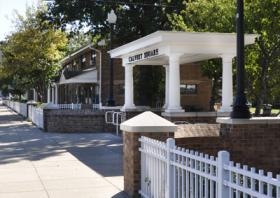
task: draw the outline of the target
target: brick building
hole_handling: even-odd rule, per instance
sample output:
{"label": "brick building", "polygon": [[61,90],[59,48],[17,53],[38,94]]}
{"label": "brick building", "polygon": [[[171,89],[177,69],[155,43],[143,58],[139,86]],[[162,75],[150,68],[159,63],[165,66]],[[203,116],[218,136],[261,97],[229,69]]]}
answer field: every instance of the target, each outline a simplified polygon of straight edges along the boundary
{"label": "brick building", "polygon": [[[105,49],[97,49],[91,46],[93,45],[88,45],[65,57],[61,62],[62,70],[61,68],[59,79],[51,85],[48,91],[48,102],[51,102],[55,104],[83,104],[83,107],[87,108],[91,108],[93,104],[97,104],[100,106],[106,105],[109,89],[109,66],[108,68],[109,55]],[[114,59],[114,65],[115,69],[114,74],[114,85],[116,101],[116,105],[123,105],[123,86],[124,82],[123,77],[123,68],[121,65],[120,59]]]}
{"label": "brick building", "polygon": [[[101,106],[106,106],[109,90],[109,55],[105,49],[95,49],[90,44],[62,59],[62,69],[58,80],[50,86],[48,101],[57,104],[84,104],[82,106],[90,108],[94,104],[98,104]],[[211,94],[211,80],[201,74],[200,63],[194,63],[190,64],[181,65],[181,82],[180,86],[182,105],[186,110],[193,108],[199,110],[208,111]],[[116,106],[122,106],[124,103],[124,69],[121,59],[113,59],[114,71],[114,97],[116,102]]]}
{"label": "brick building", "polygon": [[[134,85],[135,81],[134,70],[142,66],[161,67],[165,67],[165,96],[161,97],[162,104],[157,107],[164,111],[163,115],[166,117],[177,117],[183,115],[182,113],[190,111],[196,111],[205,112],[209,111],[211,92],[211,80],[201,74],[201,62],[213,58],[222,58],[223,65],[222,86],[222,101],[221,112],[230,112],[233,100],[232,71],[232,60],[236,53],[236,34],[216,33],[198,33],[178,32],[158,31],[112,50],[108,53],[105,49],[96,49],[89,45],[71,54],[62,61],[62,68],[60,78],[49,90],[48,102],[52,102],[58,104],[65,104],[78,103],[90,107],[94,104],[98,104],[100,108],[106,106],[107,101],[109,94],[109,61],[110,55],[113,59],[114,72],[113,91],[116,105],[123,111],[132,111],[144,108],[134,105],[139,103],[134,101],[135,95]],[[245,35],[245,45],[254,43],[255,35]]]}

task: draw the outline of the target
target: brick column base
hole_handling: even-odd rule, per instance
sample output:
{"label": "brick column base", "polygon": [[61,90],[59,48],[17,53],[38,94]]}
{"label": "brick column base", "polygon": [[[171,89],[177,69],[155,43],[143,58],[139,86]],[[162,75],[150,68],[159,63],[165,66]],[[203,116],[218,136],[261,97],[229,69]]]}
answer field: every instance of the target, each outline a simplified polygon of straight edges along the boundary
{"label": "brick column base", "polygon": [[139,150],[139,149],[141,145],[139,141],[140,136],[144,136],[148,137],[162,141],[166,141],[167,138],[173,138],[174,136],[174,132],[126,132],[125,130],[124,135],[124,144],[123,149],[124,153],[123,157],[124,163],[124,191],[131,197],[136,198],[140,197],[138,190],[140,190],[141,178],[141,154]]}

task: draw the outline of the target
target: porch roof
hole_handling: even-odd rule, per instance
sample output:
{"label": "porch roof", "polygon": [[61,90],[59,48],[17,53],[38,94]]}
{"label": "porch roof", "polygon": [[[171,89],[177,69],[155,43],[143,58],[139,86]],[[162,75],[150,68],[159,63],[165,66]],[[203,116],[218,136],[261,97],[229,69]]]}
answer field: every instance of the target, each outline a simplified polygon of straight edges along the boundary
{"label": "porch roof", "polygon": [[[180,54],[180,63],[187,63],[221,57],[225,55],[236,56],[236,33],[221,33],[199,32],[186,32],[164,31],[158,31],[139,39],[109,51],[112,58],[123,58],[123,64],[146,65],[163,65],[168,64],[168,58],[171,53],[176,53]],[[255,34],[245,34],[244,40],[246,45],[253,44],[257,35]]]}
{"label": "porch roof", "polygon": [[67,80],[63,74],[62,73],[59,82],[59,84],[73,84],[90,83],[98,83],[97,72],[97,70],[95,69],[90,69],[92,70],[85,71],[81,74],[68,79]]}

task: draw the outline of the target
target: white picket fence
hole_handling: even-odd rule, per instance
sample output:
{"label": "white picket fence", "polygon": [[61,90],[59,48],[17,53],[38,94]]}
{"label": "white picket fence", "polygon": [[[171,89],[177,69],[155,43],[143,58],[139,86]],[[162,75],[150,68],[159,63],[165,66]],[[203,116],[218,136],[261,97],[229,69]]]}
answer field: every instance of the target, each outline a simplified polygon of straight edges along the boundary
{"label": "white picket fence", "polygon": [[43,110],[42,108],[31,105],[29,105],[28,110],[28,117],[32,122],[33,123],[40,128],[44,129],[44,123]]}
{"label": "white picket fence", "polygon": [[175,139],[169,138],[166,143],[155,140],[143,136],[139,140],[141,143],[140,153],[141,151],[141,188],[139,191],[140,195],[145,198],[280,198],[280,174],[273,178],[272,173],[268,172],[265,176],[263,169],[257,172],[255,168],[249,168],[246,165],[242,166],[231,161],[227,151],[220,151],[217,158],[175,146]]}
{"label": "white picket fence", "polygon": [[27,104],[25,103],[15,102],[17,101],[4,100],[3,103],[12,109],[19,114],[25,117],[27,117]]}
{"label": "white picket fence", "polygon": [[73,104],[58,104],[59,109],[68,109],[77,110],[81,109],[81,104],[77,104],[71,103]]}
{"label": "white picket fence", "polygon": [[19,114],[20,114],[26,117],[28,116],[28,117],[34,124],[40,128],[44,129],[43,111],[43,109],[42,108],[31,105],[27,105],[26,103],[21,103],[13,101],[6,100],[2,102],[13,110]]}

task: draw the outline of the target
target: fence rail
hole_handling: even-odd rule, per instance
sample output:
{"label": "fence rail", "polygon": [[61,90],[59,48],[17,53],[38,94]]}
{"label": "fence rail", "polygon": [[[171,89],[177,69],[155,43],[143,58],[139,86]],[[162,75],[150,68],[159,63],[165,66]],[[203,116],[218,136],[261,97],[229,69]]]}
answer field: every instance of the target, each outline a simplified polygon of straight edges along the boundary
{"label": "fence rail", "polygon": [[25,103],[15,102],[17,101],[4,100],[3,102],[4,104],[12,109],[19,114],[25,117],[27,117],[27,104]]}
{"label": "fence rail", "polygon": [[256,171],[255,167],[249,169],[247,165],[241,166],[240,164],[230,161],[230,157],[228,151],[220,151],[217,157],[207,155],[182,148],[176,147],[174,139],[170,138],[166,142],[162,142],[145,137],[141,137],[139,140],[141,143],[140,153],[141,151],[141,188],[139,192],[142,197],[149,198],[210,198],[269,198],[280,198],[280,175],[277,175],[275,179],[270,171],[265,175],[263,170]]}
{"label": "fence rail", "polygon": [[58,108],[61,109],[68,109],[77,110],[81,109],[81,104],[77,104],[71,103],[73,104],[58,104]]}
{"label": "fence rail", "polygon": [[4,104],[19,114],[25,116],[23,117],[28,117],[34,124],[40,128],[44,128],[43,114],[43,110],[42,108],[31,105],[27,105],[26,103],[15,102],[15,101],[6,100],[2,102],[4,103]]}
{"label": "fence rail", "polygon": [[44,123],[43,110],[42,108],[30,105],[28,107],[28,117],[34,124],[40,128],[44,129]]}

